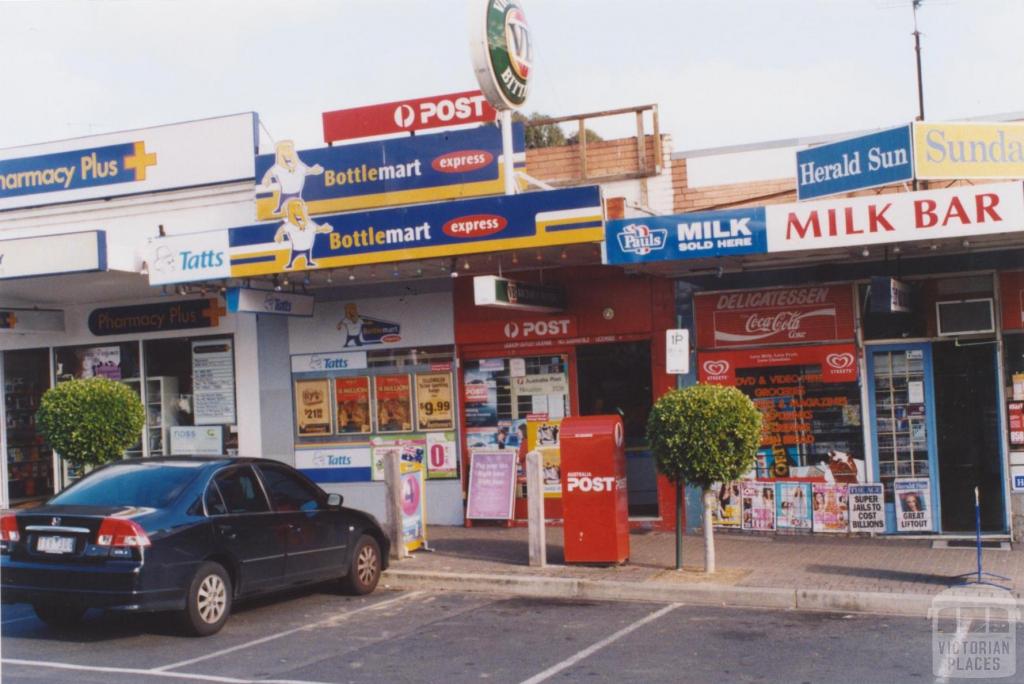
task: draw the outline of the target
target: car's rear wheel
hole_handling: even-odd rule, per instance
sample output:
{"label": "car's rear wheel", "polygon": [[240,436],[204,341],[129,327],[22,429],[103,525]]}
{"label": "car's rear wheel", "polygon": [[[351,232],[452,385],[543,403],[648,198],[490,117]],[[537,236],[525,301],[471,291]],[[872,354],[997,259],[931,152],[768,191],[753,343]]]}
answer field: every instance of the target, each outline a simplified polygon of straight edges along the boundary
{"label": "car's rear wheel", "polygon": [[86,611],[85,607],[79,607],[63,605],[33,604],[34,611],[39,619],[49,626],[59,628],[68,628],[79,624]]}
{"label": "car's rear wheel", "polygon": [[200,565],[191,582],[188,590],[186,607],[181,616],[184,629],[189,633],[198,636],[212,635],[221,629],[229,617],[231,608],[232,586],[230,577],[224,567],[215,562],[205,562]]}
{"label": "car's rear wheel", "polygon": [[380,579],[382,564],[380,548],[378,543],[371,535],[363,535],[359,539],[353,552],[348,573],[342,580],[342,586],[347,593],[358,595],[370,594],[376,587]]}

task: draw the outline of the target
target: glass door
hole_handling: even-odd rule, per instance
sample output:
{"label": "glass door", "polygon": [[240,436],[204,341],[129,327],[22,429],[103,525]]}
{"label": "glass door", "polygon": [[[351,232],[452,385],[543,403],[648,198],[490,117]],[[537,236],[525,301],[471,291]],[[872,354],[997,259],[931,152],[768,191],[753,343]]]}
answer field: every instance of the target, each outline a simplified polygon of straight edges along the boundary
{"label": "glass door", "polygon": [[[925,344],[875,347],[868,347],[868,370],[871,405],[871,426],[875,457],[874,477],[885,486],[887,532],[904,532],[910,529],[897,529],[897,498],[902,495],[904,509],[929,507],[926,517],[931,523],[924,531],[939,531],[941,517],[938,506],[934,410],[930,346]],[[927,481],[928,499],[921,501],[922,485],[910,486],[907,481]],[[899,494],[894,491],[896,480],[902,481]]]}

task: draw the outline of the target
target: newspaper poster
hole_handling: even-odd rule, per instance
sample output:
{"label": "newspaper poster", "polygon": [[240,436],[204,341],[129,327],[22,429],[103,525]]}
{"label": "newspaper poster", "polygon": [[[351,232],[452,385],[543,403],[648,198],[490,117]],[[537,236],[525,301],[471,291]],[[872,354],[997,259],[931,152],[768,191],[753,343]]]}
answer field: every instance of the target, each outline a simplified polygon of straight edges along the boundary
{"label": "newspaper poster", "polygon": [[897,528],[898,532],[927,532],[933,530],[933,525],[930,492],[930,480],[926,478],[916,479],[896,479],[893,483]]}
{"label": "newspaper poster", "polygon": [[812,491],[810,483],[792,482],[783,482],[777,484],[777,530],[794,530],[811,531],[812,525],[811,508],[810,504]]}
{"label": "newspaper poster", "polygon": [[775,511],[775,490],[774,483],[756,482],[744,482],[741,487],[742,501],[742,529],[749,530],[771,531],[776,529]]}
{"label": "newspaper poster", "polygon": [[712,490],[716,496],[715,506],[712,510],[712,521],[715,526],[730,528],[739,528],[741,524],[741,482],[732,482],[730,483],[712,483]]}
{"label": "newspaper poster", "polygon": [[886,526],[885,520],[884,489],[882,483],[849,485],[849,518],[852,532],[869,532],[884,533]]}
{"label": "newspaper poster", "polygon": [[813,501],[812,508],[813,528],[814,532],[833,533],[844,533],[849,531],[848,509],[848,484],[813,483]]}

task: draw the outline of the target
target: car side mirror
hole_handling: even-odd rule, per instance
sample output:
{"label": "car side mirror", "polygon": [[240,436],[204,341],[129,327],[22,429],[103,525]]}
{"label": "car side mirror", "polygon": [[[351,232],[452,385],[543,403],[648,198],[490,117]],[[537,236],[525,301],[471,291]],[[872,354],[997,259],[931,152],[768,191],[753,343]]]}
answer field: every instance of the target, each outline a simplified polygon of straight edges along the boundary
{"label": "car side mirror", "polygon": [[326,503],[328,509],[337,509],[342,507],[343,501],[343,496],[337,493],[328,494]]}

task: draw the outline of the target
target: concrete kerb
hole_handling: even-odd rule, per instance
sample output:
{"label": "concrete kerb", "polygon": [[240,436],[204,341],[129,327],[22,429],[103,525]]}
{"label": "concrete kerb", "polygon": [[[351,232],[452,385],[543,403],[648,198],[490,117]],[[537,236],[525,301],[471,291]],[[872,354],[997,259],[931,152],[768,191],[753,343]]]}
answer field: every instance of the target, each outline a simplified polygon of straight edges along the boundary
{"label": "concrete kerb", "polygon": [[[687,586],[658,582],[629,582],[516,575],[412,571],[391,569],[384,573],[382,583],[389,588],[399,590],[457,591],[531,597],[613,601],[640,601],[773,609],[896,615],[927,618],[935,596],[931,594],[905,594],[878,592],[744,587],[701,583]],[[1024,602],[1018,602],[1023,610]]]}

